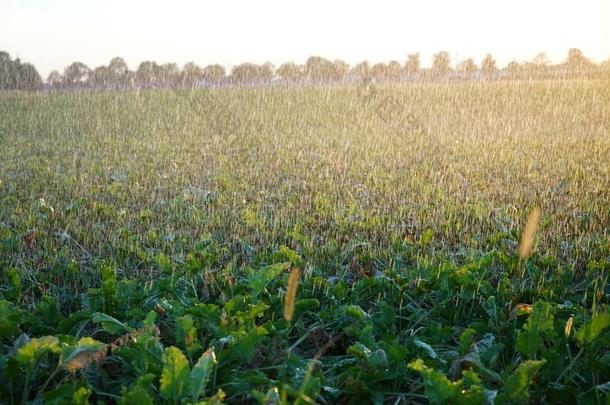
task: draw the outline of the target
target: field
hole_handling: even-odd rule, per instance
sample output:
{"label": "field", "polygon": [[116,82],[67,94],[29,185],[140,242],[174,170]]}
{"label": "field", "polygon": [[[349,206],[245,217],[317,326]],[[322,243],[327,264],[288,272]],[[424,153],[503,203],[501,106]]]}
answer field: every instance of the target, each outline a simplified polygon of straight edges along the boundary
{"label": "field", "polygon": [[[190,91],[0,93],[0,400],[10,405],[32,401],[51,403],[293,403],[610,403],[610,390],[610,87],[607,82],[534,82],[205,89]],[[531,233],[521,237],[531,212]]]}

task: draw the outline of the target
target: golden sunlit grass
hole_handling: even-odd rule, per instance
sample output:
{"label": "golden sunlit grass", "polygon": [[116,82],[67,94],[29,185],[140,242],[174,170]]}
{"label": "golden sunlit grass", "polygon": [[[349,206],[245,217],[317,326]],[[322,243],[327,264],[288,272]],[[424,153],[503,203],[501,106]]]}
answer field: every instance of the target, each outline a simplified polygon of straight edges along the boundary
{"label": "golden sunlit grass", "polygon": [[573,316],[570,316],[566,322],[564,330],[564,333],[566,337],[569,337],[571,333],[573,324]]}
{"label": "golden sunlit grass", "polygon": [[295,300],[298,286],[300,270],[298,268],[294,268],[291,272],[288,281],[287,289],[284,304],[284,317],[287,321],[291,321],[293,317],[294,312]]}
{"label": "golden sunlit grass", "polygon": [[538,227],[540,221],[541,211],[539,208],[534,208],[530,213],[527,220],[526,225],[523,231],[519,248],[519,255],[521,259],[526,259],[530,255],[532,248],[536,231]]}

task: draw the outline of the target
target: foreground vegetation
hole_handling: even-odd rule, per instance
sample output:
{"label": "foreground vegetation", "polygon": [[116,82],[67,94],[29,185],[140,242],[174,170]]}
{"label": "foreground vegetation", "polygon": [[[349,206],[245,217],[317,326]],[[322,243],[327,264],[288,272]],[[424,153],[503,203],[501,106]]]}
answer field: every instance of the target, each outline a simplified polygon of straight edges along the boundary
{"label": "foreground vegetation", "polygon": [[[153,403],[286,402],[465,403],[608,403],[610,399],[610,313],[608,309],[610,260],[610,86],[601,81],[352,87],[268,88],[98,93],[0,94],[0,397],[4,403]],[[520,237],[529,214],[536,207],[541,213],[532,251],[519,252]]]}

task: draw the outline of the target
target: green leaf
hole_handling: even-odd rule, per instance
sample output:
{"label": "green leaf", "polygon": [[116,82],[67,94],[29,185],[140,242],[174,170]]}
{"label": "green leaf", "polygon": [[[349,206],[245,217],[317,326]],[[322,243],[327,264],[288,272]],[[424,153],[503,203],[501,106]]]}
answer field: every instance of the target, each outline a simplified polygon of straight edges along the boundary
{"label": "green leaf", "polygon": [[216,363],[216,357],[212,348],[210,348],[202,354],[202,355],[194,366],[190,376],[190,394],[193,402],[196,402],[201,395],[204,395],[207,383]]}
{"label": "green leaf", "polygon": [[437,404],[457,404],[461,405],[482,404],[486,403],[488,397],[495,397],[495,392],[491,391],[485,390],[478,375],[474,371],[466,370],[463,373],[463,379],[452,382],[442,373],[426,366],[421,358],[415,361],[410,363],[408,367],[413,370],[418,372],[422,375],[424,382],[425,393],[430,403]]}
{"label": "green leaf", "polygon": [[352,354],[362,359],[363,360],[367,360],[368,358],[371,354],[371,350],[363,344],[358,342],[357,343],[349,347],[346,351],[348,354]]}
{"label": "green leaf", "polygon": [[7,301],[0,301],[0,338],[12,339],[13,338],[21,333],[19,326],[19,321],[21,317],[21,311],[16,308],[13,304]]}
{"label": "green leaf", "polygon": [[497,324],[498,320],[498,312],[496,300],[495,296],[489,296],[486,301],[484,301],[482,306],[487,314],[491,320],[492,321]]}
{"label": "green leaf", "polygon": [[63,334],[70,334],[81,325],[85,322],[90,320],[92,313],[88,311],[79,311],[73,312],[67,318],[62,320],[59,324],[57,328],[57,332]]}
{"label": "green leaf", "polygon": [[193,318],[189,315],[185,315],[176,319],[176,338],[177,342],[184,345],[184,347],[190,347],[195,342],[196,338],[196,330],[194,326]]}
{"label": "green leaf", "polygon": [[16,302],[20,299],[21,295],[21,281],[19,276],[17,270],[13,268],[10,268],[4,271],[7,281],[6,286],[6,290],[3,295],[10,301]]}
{"label": "green leaf", "polygon": [[133,386],[137,385],[143,388],[148,389],[155,379],[157,378],[155,374],[151,373],[148,373],[141,375],[136,379],[132,385]]}
{"label": "green leaf", "polygon": [[475,330],[470,328],[466,328],[462,333],[460,336],[459,341],[459,352],[462,354],[468,353],[473,342],[476,331]]}
{"label": "green leaf", "polygon": [[152,311],[149,311],[144,321],[144,326],[147,327],[151,327],[154,325],[157,318],[157,314],[154,310],[150,310]]}
{"label": "green leaf", "polygon": [[537,332],[544,332],[553,330],[553,322],[554,318],[552,314],[552,308],[551,304],[543,301],[538,301],[533,305],[533,310],[524,326],[524,329]]}
{"label": "green leaf", "polygon": [[290,248],[282,244],[277,251],[273,255],[273,261],[277,263],[280,262],[290,262],[294,266],[301,268],[303,267],[303,261],[299,254]]}
{"label": "green leaf", "polygon": [[76,399],[76,395],[77,387],[76,382],[73,382],[61,385],[51,390],[46,391],[43,395],[45,405],[57,405],[72,404]]}
{"label": "green leaf", "polygon": [[153,400],[149,394],[146,389],[138,385],[131,388],[127,393],[123,395],[119,403],[121,405],[129,405],[133,404],[144,405],[151,405],[154,403]]}
{"label": "green leaf", "polygon": [[259,303],[255,305],[250,305],[247,312],[239,312],[236,317],[242,317],[246,321],[254,321],[256,317],[259,317],[263,315],[265,311],[270,307],[263,303]]}
{"label": "green leaf", "polygon": [[428,227],[423,233],[420,241],[421,245],[425,246],[430,244],[433,240],[435,235],[435,231],[433,229],[429,228]]}
{"label": "green leaf", "polygon": [[46,336],[39,338],[34,338],[17,350],[15,358],[18,362],[28,367],[33,367],[34,365],[41,356],[49,352],[54,353],[59,353],[60,349],[59,340],[53,336]]}
{"label": "green leaf", "polygon": [[163,367],[160,382],[160,391],[163,398],[177,402],[182,398],[183,394],[187,391],[189,382],[189,376],[190,372],[188,362],[181,350],[176,347],[172,346],[166,349],[163,356]]}
{"label": "green leaf", "polygon": [[545,336],[547,338],[551,337],[556,334],[553,329],[553,324],[554,318],[552,312],[552,304],[538,300],[532,307],[532,311],[523,327],[523,330],[518,332],[516,343],[517,349],[521,354],[532,359],[543,345]]}
{"label": "green leaf", "polygon": [[378,347],[375,338],[375,329],[373,325],[368,325],[363,328],[359,331],[358,338],[359,342],[363,344],[368,348],[372,350]]}
{"label": "green leaf", "polygon": [[83,368],[79,366],[84,362],[88,361],[88,357],[95,353],[98,353],[106,347],[106,345],[89,337],[84,337],[80,339],[75,347],[67,347],[62,350],[60,358],[60,364],[65,368],[70,369],[74,367]]}
{"label": "green leaf", "polygon": [[138,377],[131,385],[127,391],[125,388],[122,389],[123,395],[119,403],[121,405],[141,404],[146,405],[152,405],[154,402],[148,392],[148,388],[152,382],[156,379],[156,374],[148,373]]}
{"label": "green leaf", "polygon": [[314,298],[304,298],[306,299],[299,300],[294,304],[294,308],[295,318],[298,318],[298,316],[311,309],[315,309],[320,307],[320,301]]}
{"label": "green leaf", "polygon": [[432,346],[416,337],[414,337],[413,340],[414,345],[424,350],[429,357],[433,359],[437,359],[438,357],[437,353],[435,351],[432,347]]}
{"label": "green leaf", "polygon": [[536,360],[529,360],[522,363],[512,375],[507,380],[503,388],[503,392],[502,399],[506,400],[513,403],[527,403],[529,399],[529,387],[532,382],[532,378],[536,373],[546,362],[546,360],[534,361]]}
{"label": "green leaf", "polygon": [[367,316],[367,314],[360,306],[356,305],[350,305],[345,307],[345,314],[350,317],[354,318],[358,320],[364,320]]}
{"label": "green leaf", "polygon": [[434,404],[442,404],[447,403],[455,395],[455,386],[444,374],[428,367],[424,363],[422,359],[417,359],[416,361],[412,362],[408,366],[409,368],[420,373],[424,380],[425,393],[430,402]]}
{"label": "green leaf", "polygon": [[101,268],[102,284],[102,293],[104,301],[104,312],[112,312],[115,306],[117,289],[116,282],[117,279],[115,270],[113,268],[110,264],[106,264]]}
{"label": "green leaf", "polygon": [[388,360],[386,352],[382,349],[377,349],[368,356],[368,362],[370,366],[374,368],[383,369],[387,368],[388,364]]}
{"label": "green leaf", "polygon": [[452,364],[452,369],[459,370],[464,368],[469,367],[486,378],[491,381],[497,382],[501,382],[503,381],[499,374],[485,366],[480,359],[478,349],[475,348],[473,351],[458,359]]}
{"label": "green leaf", "polygon": [[519,330],[516,343],[517,349],[520,353],[530,358],[532,358],[540,348],[543,344],[543,340],[537,332],[533,330],[525,330],[520,332]]}
{"label": "green leaf", "polygon": [[88,405],[90,404],[89,399],[90,394],[91,396],[91,390],[88,389],[84,387],[81,387],[74,392],[73,397],[73,404],[76,405]]}
{"label": "green leaf", "polygon": [[109,315],[98,312],[93,313],[91,318],[92,322],[101,324],[102,328],[107,332],[113,334],[120,334],[130,332],[134,329],[128,326]]}
{"label": "green leaf", "polygon": [[580,345],[589,344],[593,342],[601,333],[605,329],[610,325],[610,313],[603,313],[594,315],[592,319],[584,324],[578,331],[576,334],[576,338]]}
{"label": "green leaf", "polygon": [[198,405],[220,405],[224,404],[224,401],[226,396],[223,390],[222,389],[218,389],[217,393],[213,396],[208,398],[205,400],[198,403]]}
{"label": "green leaf", "polygon": [[[493,403],[493,399],[495,396],[495,392],[486,390],[484,388],[479,377],[476,372],[469,370],[463,370],[463,389],[456,391],[457,396],[456,401],[459,404],[469,405],[474,404],[480,404]],[[492,397],[492,401],[487,401],[488,396]]]}
{"label": "green leaf", "polygon": [[255,327],[249,329],[247,333],[235,340],[235,341],[226,353],[226,361],[238,360],[240,362],[245,363],[250,361],[256,352],[257,346],[261,345],[268,333],[266,329],[262,327]]}
{"label": "green leaf", "polygon": [[254,272],[248,279],[248,286],[252,291],[254,297],[258,296],[262,292],[263,292],[267,285],[284,271],[290,267],[290,263],[277,263],[259,269]]}

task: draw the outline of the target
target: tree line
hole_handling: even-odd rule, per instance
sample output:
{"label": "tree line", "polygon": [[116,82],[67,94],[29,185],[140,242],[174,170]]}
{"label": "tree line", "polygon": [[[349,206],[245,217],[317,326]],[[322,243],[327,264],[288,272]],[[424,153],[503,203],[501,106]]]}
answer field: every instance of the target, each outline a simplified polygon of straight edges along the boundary
{"label": "tree line", "polygon": [[[295,84],[411,81],[482,80],[530,80],[610,77],[610,59],[598,65],[592,62],[578,49],[572,48],[562,63],[552,65],[544,53],[539,54],[531,61],[520,63],[513,61],[503,68],[498,67],[496,61],[490,53],[478,63],[472,58],[461,60],[454,66],[448,52],[439,52],[433,55],[431,68],[422,68],[419,53],[409,54],[404,64],[394,60],[387,63],[370,64],[366,60],[353,66],[341,60],[332,61],[319,56],[311,56],[303,66],[290,62],[277,67],[268,62],[263,64],[244,63],[234,66],[229,73],[222,65],[216,64],[200,67],[191,61],[181,68],[175,63],[159,64],[153,61],[142,61],[134,71],[130,70],[124,59],[115,56],[108,65],[91,68],[80,62],[73,62],[61,72],[55,71],[50,73],[44,85],[47,89],[128,89],[141,88],[189,88],[234,85],[264,85],[274,83]],[[10,59],[8,53],[0,51],[0,90],[29,90],[43,88],[43,82],[33,65]]]}
{"label": "tree line", "polygon": [[43,84],[41,77],[36,69],[32,64],[26,63],[22,63],[19,58],[12,60],[7,52],[0,51],[0,90],[36,90],[41,88]]}

